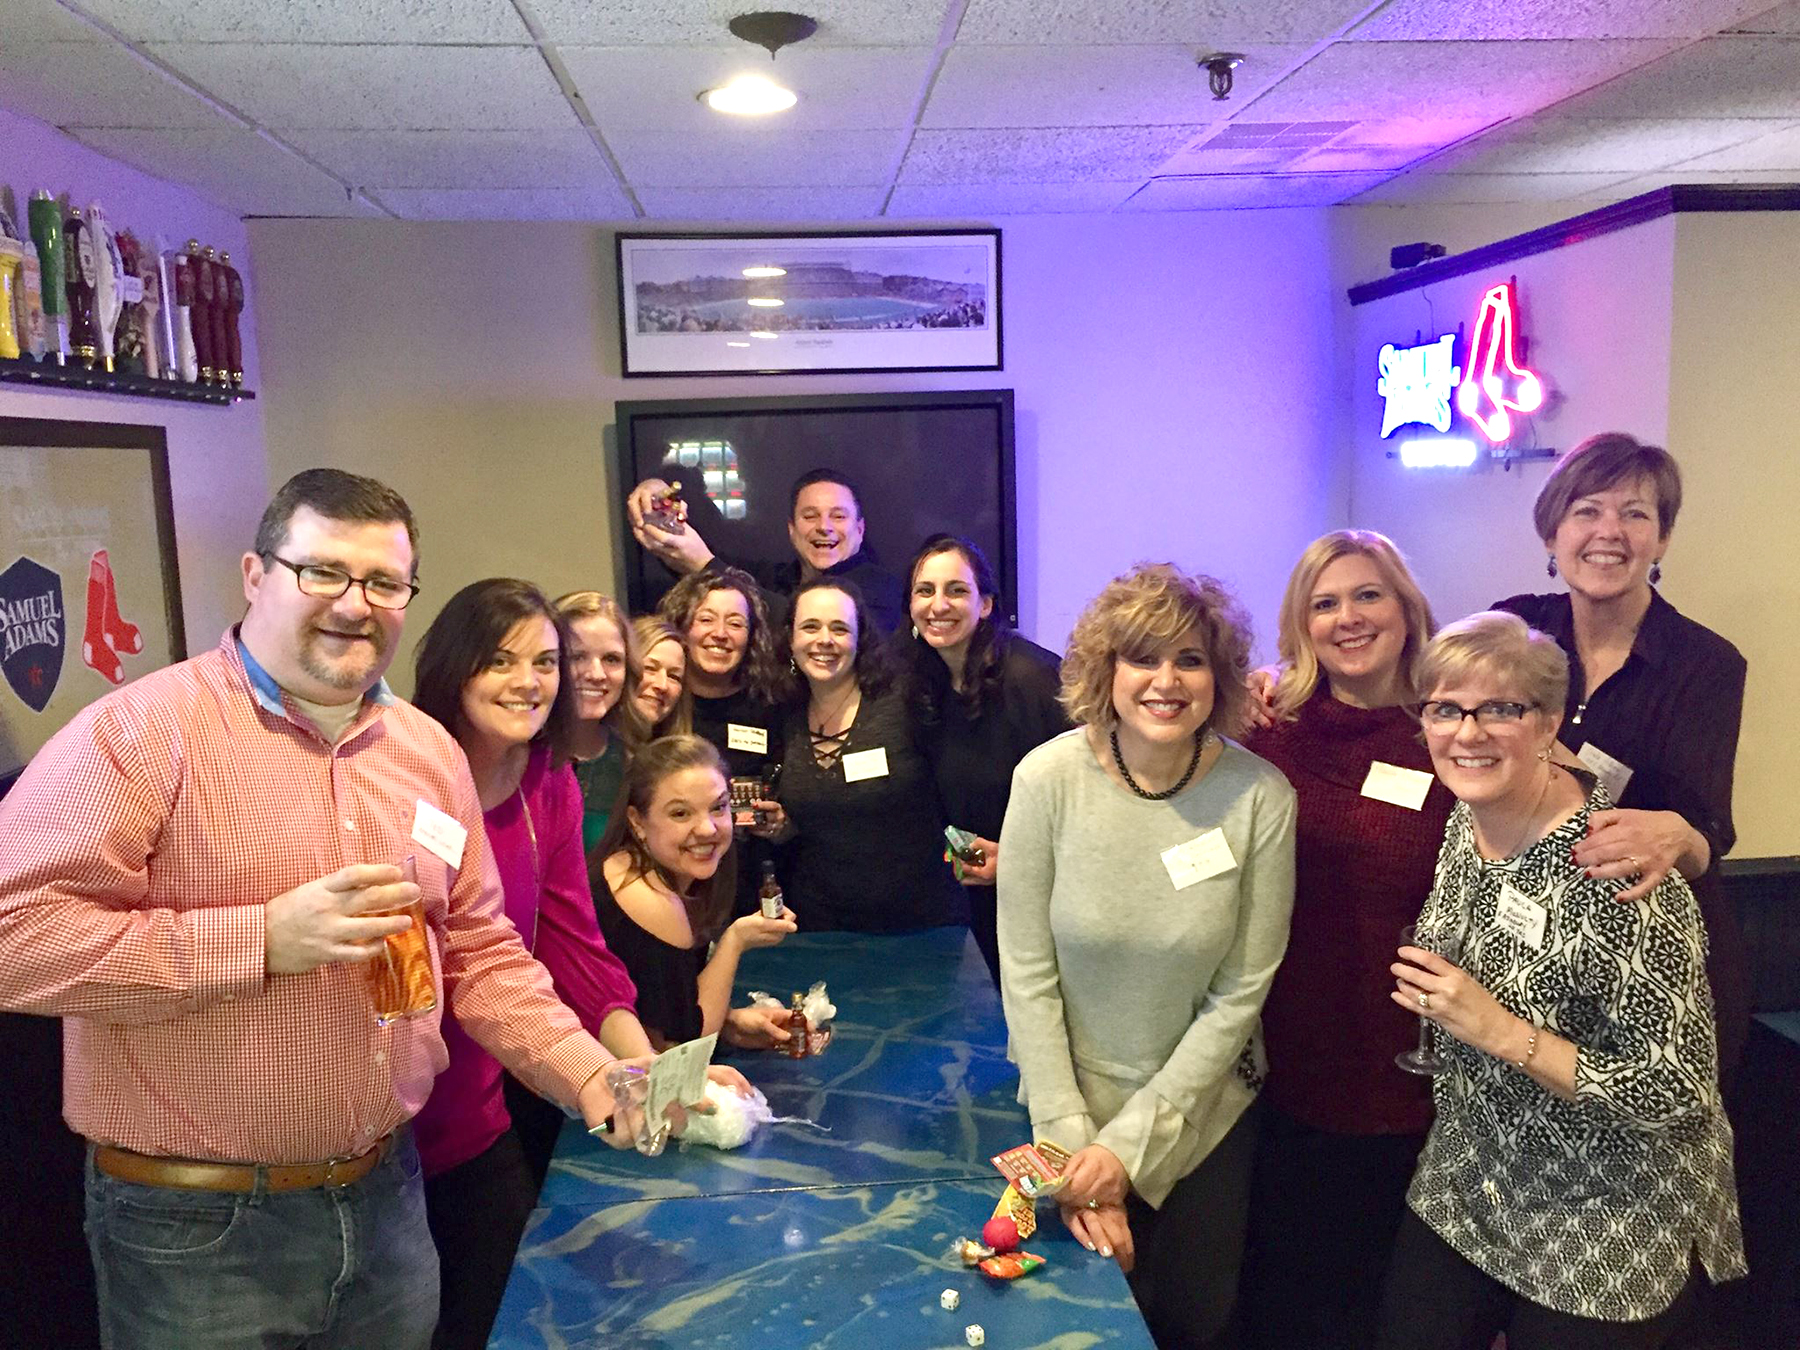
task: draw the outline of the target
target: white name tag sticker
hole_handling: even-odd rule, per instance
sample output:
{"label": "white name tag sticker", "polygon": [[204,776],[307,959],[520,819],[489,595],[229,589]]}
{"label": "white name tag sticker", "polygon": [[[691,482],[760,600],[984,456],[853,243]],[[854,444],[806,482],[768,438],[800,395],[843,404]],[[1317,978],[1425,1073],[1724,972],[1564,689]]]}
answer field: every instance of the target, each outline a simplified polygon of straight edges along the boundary
{"label": "white name tag sticker", "polygon": [[1548,916],[1546,908],[1528,898],[1509,883],[1503,883],[1499,900],[1497,920],[1501,928],[1534,951],[1542,951]]}
{"label": "white name tag sticker", "polygon": [[885,747],[876,747],[872,749],[845,754],[841,761],[846,783],[888,776],[889,770]]}
{"label": "white name tag sticker", "polygon": [[1631,766],[1625,764],[1598,747],[1593,741],[1585,742],[1576,757],[1591,770],[1606,789],[1608,795],[1615,804],[1619,802],[1634,772]]}
{"label": "white name tag sticker", "polygon": [[468,833],[467,829],[452,817],[424,800],[419,798],[416,805],[416,814],[411,838],[454,869],[460,868]]}
{"label": "white name tag sticker", "polygon": [[1237,865],[1222,829],[1214,828],[1187,842],[1165,849],[1160,856],[1175,889],[1180,890],[1209,878],[1234,869]]}
{"label": "white name tag sticker", "polygon": [[749,752],[766,755],[768,751],[768,733],[764,728],[734,723],[727,723],[727,746],[729,750]]}
{"label": "white name tag sticker", "polygon": [[1381,761],[1372,761],[1361,789],[1362,796],[1416,811],[1421,810],[1434,778],[1432,774],[1395,765]]}

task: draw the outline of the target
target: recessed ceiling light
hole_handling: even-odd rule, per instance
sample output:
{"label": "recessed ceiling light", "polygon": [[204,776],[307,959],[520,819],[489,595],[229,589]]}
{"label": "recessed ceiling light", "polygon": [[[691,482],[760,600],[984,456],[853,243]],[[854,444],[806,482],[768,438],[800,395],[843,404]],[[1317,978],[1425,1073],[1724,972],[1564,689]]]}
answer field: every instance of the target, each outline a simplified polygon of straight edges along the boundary
{"label": "recessed ceiling light", "polygon": [[792,108],[797,101],[797,94],[760,75],[747,74],[735,77],[724,86],[706,91],[699,95],[700,99],[714,110],[736,115],[749,116],[766,115]]}
{"label": "recessed ceiling light", "polygon": [[782,307],[785,302],[781,299],[772,297],[749,297],[746,303],[752,307],[761,308],[775,308]]}
{"label": "recessed ceiling light", "polygon": [[750,336],[759,339],[774,340],[778,335],[772,332],[756,330],[751,332]]}
{"label": "recessed ceiling light", "polygon": [[747,341],[727,341],[727,346],[734,348],[748,348],[751,344]]}
{"label": "recessed ceiling light", "polygon": [[747,278],[756,279],[777,277],[786,275],[786,269],[778,266],[755,266],[742,269],[742,275]]}

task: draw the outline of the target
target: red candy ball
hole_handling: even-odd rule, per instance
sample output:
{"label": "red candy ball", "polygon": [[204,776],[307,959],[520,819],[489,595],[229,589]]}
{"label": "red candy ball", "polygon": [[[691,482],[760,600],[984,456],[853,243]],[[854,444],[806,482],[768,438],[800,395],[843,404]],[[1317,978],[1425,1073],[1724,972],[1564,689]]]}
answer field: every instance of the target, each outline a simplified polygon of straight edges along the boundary
{"label": "red candy ball", "polygon": [[990,1247],[997,1253],[1011,1252],[1019,1246],[1019,1235],[1016,1220],[1007,1216],[999,1216],[989,1220],[983,1227],[981,1234],[983,1244]]}

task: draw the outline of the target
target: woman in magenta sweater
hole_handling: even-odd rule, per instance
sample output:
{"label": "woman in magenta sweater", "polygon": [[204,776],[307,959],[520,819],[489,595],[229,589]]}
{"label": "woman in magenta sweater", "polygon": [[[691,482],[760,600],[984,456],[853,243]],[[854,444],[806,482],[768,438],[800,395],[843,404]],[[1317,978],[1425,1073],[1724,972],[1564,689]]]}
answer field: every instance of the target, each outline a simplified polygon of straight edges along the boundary
{"label": "woman in magenta sweater", "polygon": [[1416,1159],[1433,1117],[1428,1082],[1397,1070],[1394,1056],[1417,1042],[1417,1026],[1389,1001],[1393,947],[1427,896],[1453,798],[1436,780],[1418,730],[1414,671],[1434,626],[1427,603],[1393,543],[1376,532],[1344,530],[1325,535],[1306,548],[1290,579],[1279,616],[1281,670],[1273,689],[1273,724],[1251,732],[1244,744],[1283,770],[1297,792],[1296,894],[1288,949],[1262,1012],[1270,1068],[1250,1214],[1251,1229],[1241,1307],[1250,1341],[1263,1346],[1365,1347],[1373,1343],[1382,1278]]}
{"label": "woman in magenta sweater", "polygon": [[[622,1058],[648,1057],[653,1051],[634,1010],[636,991],[622,963],[606,947],[598,928],[583,851],[581,794],[566,760],[576,692],[567,674],[567,626],[535,585],[499,577],[472,584],[451,598],[422,639],[416,657],[415,704],[447,726],[467,755],[503,889],[506,914],[553,980],[557,994],[611,1053]],[[517,1246],[562,1122],[561,1113],[518,1084],[456,1022],[451,1009],[444,1009],[441,1029],[450,1058],[413,1125],[425,1173],[428,1220],[441,1257],[441,1311],[433,1348],[485,1346]]]}

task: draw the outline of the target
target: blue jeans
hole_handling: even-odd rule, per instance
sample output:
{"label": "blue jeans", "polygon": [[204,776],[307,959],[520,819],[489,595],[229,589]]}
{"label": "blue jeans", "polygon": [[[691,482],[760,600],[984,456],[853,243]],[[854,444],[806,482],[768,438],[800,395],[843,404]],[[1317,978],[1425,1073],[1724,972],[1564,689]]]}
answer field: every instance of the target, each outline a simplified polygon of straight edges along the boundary
{"label": "blue jeans", "polygon": [[427,1350],[440,1302],[437,1256],[427,1227],[419,1158],[408,1130],[380,1165],[353,1185],[271,1194],[259,1182],[253,1194],[232,1194],[142,1186],[100,1174],[89,1155],[86,1179],[86,1229],[97,1279],[103,1346],[112,1350]]}

